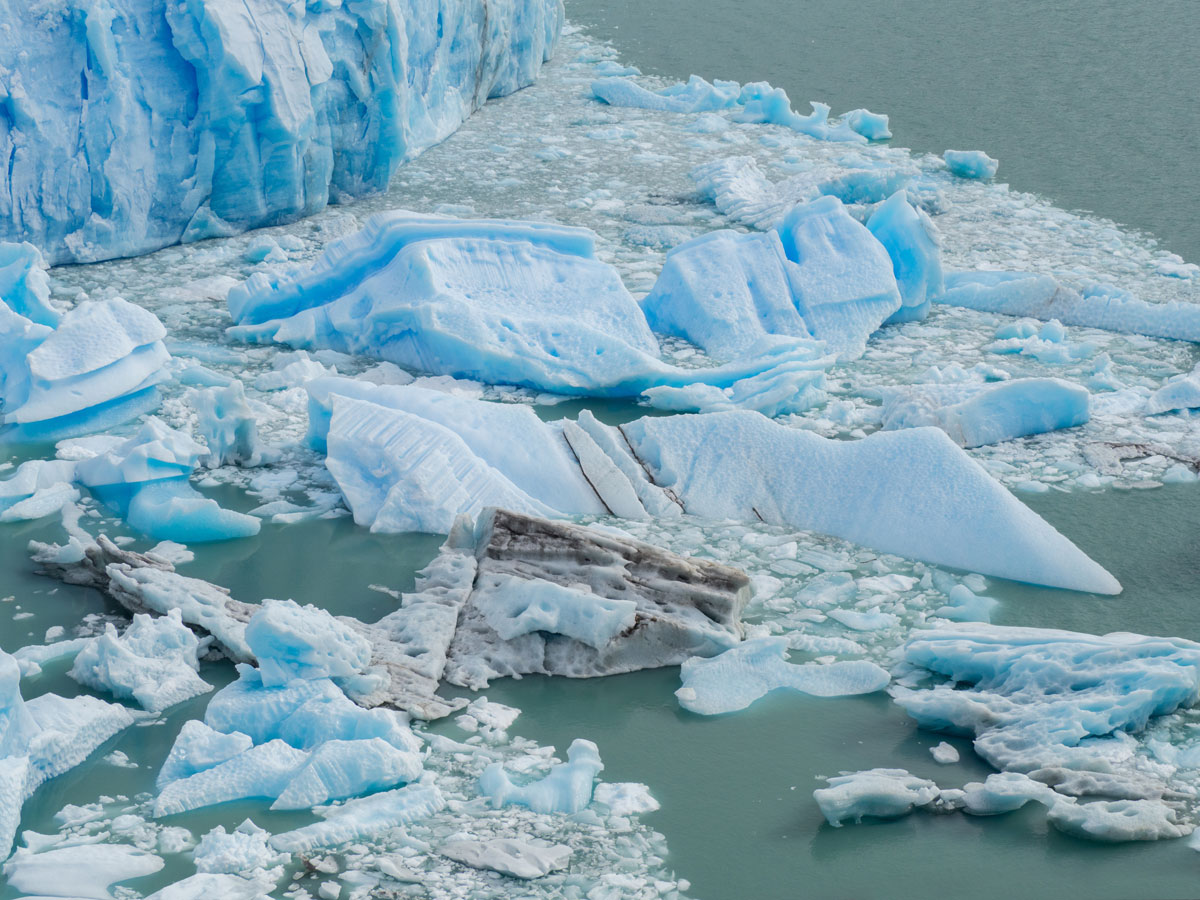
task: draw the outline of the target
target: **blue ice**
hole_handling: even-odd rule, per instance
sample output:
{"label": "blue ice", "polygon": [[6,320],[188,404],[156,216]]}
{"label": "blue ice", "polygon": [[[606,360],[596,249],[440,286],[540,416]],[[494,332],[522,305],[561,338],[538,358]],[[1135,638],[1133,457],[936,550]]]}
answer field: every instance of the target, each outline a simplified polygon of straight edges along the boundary
{"label": "blue ice", "polygon": [[959,177],[969,179],[990,179],[994,177],[998,169],[998,161],[992,158],[982,151],[970,151],[946,150],[942,156],[951,173]]}
{"label": "blue ice", "polygon": [[405,0],[392,4],[324,2],[301,3],[116,0],[70,15],[51,12],[30,17],[25,0],[1,0],[0,21],[23,23],[0,34],[0,55],[11,68],[0,96],[6,114],[0,132],[0,170],[6,174],[0,197],[0,240],[26,240],[38,245],[54,265],[137,255],[179,242],[219,236],[311,215],[331,201],[384,190],[398,164],[442,140],[485,101],[531,84],[557,43],[563,20],[561,0],[469,0],[447,13],[433,0]]}

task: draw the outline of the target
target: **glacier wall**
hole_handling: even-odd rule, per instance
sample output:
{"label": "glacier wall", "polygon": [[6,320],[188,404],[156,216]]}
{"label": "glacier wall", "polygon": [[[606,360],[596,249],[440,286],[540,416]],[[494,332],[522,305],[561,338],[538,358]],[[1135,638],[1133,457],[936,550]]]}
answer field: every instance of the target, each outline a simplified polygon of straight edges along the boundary
{"label": "glacier wall", "polygon": [[562,0],[43,0],[0,0],[0,241],[29,241],[39,246],[50,264],[97,261],[296,219],[359,194],[383,190],[399,163],[442,140],[487,100],[532,84],[557,43],[563,21]]}

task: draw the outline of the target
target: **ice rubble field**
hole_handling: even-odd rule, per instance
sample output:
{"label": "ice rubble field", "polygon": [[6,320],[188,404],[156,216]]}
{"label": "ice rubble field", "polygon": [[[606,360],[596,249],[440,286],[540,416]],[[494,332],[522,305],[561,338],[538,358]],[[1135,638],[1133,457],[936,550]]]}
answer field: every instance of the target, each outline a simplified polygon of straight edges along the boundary
{"label": "ice rubble field", "polygon": [[[231,302],[242,339],[231,343],[226,297],[279,298],[278,287],[372,216],[398,208],[450,216],[550,221],[596,232],[594,249],[555,228],[558,255],[520,261],[543,267],[533,286],[553,294],[561,277],[607,286],[614,314],[586,324],[618,337],[640,373],[617,393],[669,410],[749,408],[782,414],[789,448],[812,438],[864,438],[863,448],[934,446],[937,460],[964,461],[961,445],[999,482],[1018,491],[1143,488],[1193,480],[1200,457],[1194,344],[1122,332],[1193,328],[1188,309],[1165,304],[1196,302],[1200,273],[1142,238],[988,181],[994,162],[974,154],[928,157],[865,141],[887,128],[866,110],[832,125],[752,86],[613,78],[623,72],[609,52],[569,31],[536,86],[483,108],[447,141],[399,168],[388,193],[319,212],[286,226],[49,274],[48,286],[27,253],[0,260],[0,287],[30,348],[8,343],[0,364],[30,423],[158,396],[157,417],[0,463],[0,519],[62,514],[79,544],[123,520],[155,542],[247,535],[308,517],[352,514],[373,529],[450,531],[456,513],[501,504],[533,515],[571,515],[601,532],[712,559],[747,571],[754,595],[743,613],[749,641],[684,665],[680,704],[704,715],[743,708],[771,689],[789,687],[820,695],[877,690],[890,682],[895,699],[922,724],[972,736],[978,753],[1002,771],[960,791],[881,766],[836,777],[815,798],[832,823],[927,809],[992,814],[1042,802],[1052,823],[1068,833],[1102,839],[1172,838],[1192,831],[1200,756],[1171,730],[1171,713],[1200,693],[1200,646],[1181,640],[991,628],[985,573],[1107,592],[1119,589],[1106,572],[1030,513],[1014,532],[1061,543],[1039,571],[1026,550],[970,547],[957,557],[929,555],[946,540],[935,497],[898,493],[882,499],[895,516],[919,507],[937,539],[893,546],[828,495],[819,520],[717,488],[694,451],[729,417],[759,417],[735,432],[768,427],[758,412],[706,412],[702,420],[634,421],[649,410],[612,406],[605,418],[630,424],[622,434],[582,419],[579,425],[541,424],[572,393],[605,393],[603,366],[563,383],[553,363],[500,375],[520,387],[475,382],[467,356],[440,373],[414,377],[451,357],[444,342],[390,357],[337,325],[359,313],[370,282],[268,315]],[[101,797],[81,786],[56,819],[60,833],[24,836],[4,872],[13,890],[47,895],[79,894],[82,871],[94,897],[112,883],[154,873],[190,874],[159,898],[256,895],[287,884],[285,897],[405,896],[420,881],[428,896],[654,897],[687,893],[670,869],[665,841],[636,816],[657,806],[642,786],[601,782],[603,746],[575,743],[554,753],[519,737],[516,711],[479,700],[457,718],[458,732],[355,706],[347,697],[370,675],[362,637],[279,604],[207,630],[240,635],[259,668],[246,665],[182,728],[153,795]],[[930,214],[940,235],[945,287],[961,306],[935,303],[917,320],[933,287],[919,264],[891,289],[863,281],[857,331],[820,333],[840,362],[805,341],[738,374],[785,378],[736,388],[712,373],[760,357],[752,325],[700,332],[652,299],[664,264],[680,285],[700,284],[686,251],[667,251],[726,227],[728,245],[758,247],[755,273],[786,272],[787,246],[773,236],[797,200],[814,200],[841,241],[872,233],[890,248],[887,230]],[[0,772],[0,792],[10,812],[40,783],[116,731],[229,680],[198,639],[171,617],[138,620],[122,635],[62,622],[73,639],[5,658],[6,757],[31,760]],[[569,587],[543,588],[535,600],[495,589],[506,616],[487,623],[506,642],[546,629],[598,648],[618,635],[633,611],[616,601],[590,618]],[[171,814],[239,796],[269,796],[261,810],[333,804],[270,835],[252,824],[194,834]],[[76,652],[70,677],[130,706],[47,695],[21,703],[17,687],[39,694],[38,671]],[[469,467],[453,505],[428,472],[406,463],[416,439]],[[452,278],[488,254],[476,246],[419,262],[440,299],[466,289]],[[1012,500],[972,470],[982,530],[1013,522]],[[1004,279],[963,270],[1030,274],[1018,283],[1023,313],[1036,319],[997,315],[993,291]],[[24,367],[49,340],[80,347],[74,369]],[[906,469],[885,452],[865,468],[848,467],[845,489]],[[190,486],[245,489],[252,514],[221,508]],[[119,331],[125,348],[117,360],[77,337]],[[60,725],[88,710],[87,742],[70,742]],[[775,296],[800,304],[805,285],[778,275]],[[771,387],[805,392],[803,404],[773,405]],[[76,406],[36,405],[68,382]],[[631,324],[633,299],[649,294],[648,324]],[[759,467],[785,469],[792,456],[767,455]],[[909,205],[878,203],[908,184]],[[373,305],[385,330],[398,310]],[[481,415],[478,398],[508,404]]]}

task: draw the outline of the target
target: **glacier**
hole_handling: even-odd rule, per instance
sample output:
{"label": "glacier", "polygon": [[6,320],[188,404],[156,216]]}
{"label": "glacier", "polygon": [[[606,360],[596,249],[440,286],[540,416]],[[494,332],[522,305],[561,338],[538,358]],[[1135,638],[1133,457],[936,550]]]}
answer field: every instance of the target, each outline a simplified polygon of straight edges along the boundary
{"label": "glacier", "polygon": [[185,2],[110,0],[77,11],[57,4],[27,15],[23,0],[5,0],[2,19],[25,26],[0,33],[0,57],[10,61],[0,78],[0,240],[32,242],[55,265],[143,254],[165,246],[286,222],[365,193],[383,191],[399,164],[446,137],[487,100],[532,84],[557,44],[564,19],[560,0],[472,0],[445,10],[433,0],[374,3]]}

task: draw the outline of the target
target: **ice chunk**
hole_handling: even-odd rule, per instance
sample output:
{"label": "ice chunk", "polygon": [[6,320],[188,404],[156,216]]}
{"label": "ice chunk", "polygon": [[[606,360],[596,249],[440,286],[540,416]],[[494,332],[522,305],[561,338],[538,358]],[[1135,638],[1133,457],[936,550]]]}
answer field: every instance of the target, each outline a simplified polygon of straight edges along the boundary
{"label": "ice chunk", "polygon": [[441,855],[474,868],[487,869],[517,878],[530,879],[541,877],[555,870],[566,868],[573,850],[567,845],[525,841],[508,838],[499,838],[486,841],[468,840],[454,840],[443,843],[437,850]]}
{"label": "ice chunk", "polygon": [[[496,677],[534,673],[587,677],[676,664],[692,656],[711,656],[734,645],[741,637],[740,614],[749,597],[748,578],[739,571],[702,560],[679,557],[652,546],[580,526],[524,517],[505,510],[490,510],[476,528],[475,552],[478,562],[472,590],[463,604],[449,649],[446,680],[479,689]],[[516,609],[523,612],[515,622],[509,614]]]}
{"label": "ice chunk", "polygon": [[1149,800],[1116,800],[1085,803],[1058,802],[1050,810],[1046,818],[1052,825],[1065,833],[1092,840],[1111,842],[1155,840],[1182,837],[1192,832],[1194,826],[1178,820],[1175,810],[1161,802]]}
{"label": "ice chunk", "polygon": [[1056,319],[1063,323],[1200,343],[1200,304],[1176,301],[1152,303],[1137,299],[1127,293],[1103,285],[1093,286],[1081,293],[1063,285],[1051,276],[1030,273],[988,271],[960,272],[946,273],[945,291],[935,302],[1015,316],[1029,316],[1044,320]]}
{"label": "ice chunk", "polygon": [[959,624],[919,633],[904,646],[904,659],[911,664],[953,680],[924,689],[894,686],[893,697],[922,727],[972,734],[977,754],[999,769],[1031,773],[1046,766],[1113,771],[1112,749],[1120,757],[1118,738],[1100,739],[1143,729],[1151,718],[1193,703],[1200,688],[1200,644],[1177,638],[1162,638],[1120,633],[1101,636],[1046,629]]}
{"label": "ice chunk", "polygon": [[157,855],[123,844],[89,843],[47,849],[37,852],[19,848],[4,866],[4,873],[11,888],[31,894],[100,900],[110,900],[109,886],[119,882],[152,874],[163,868],[165,862]]}
{"label": "ice chunk", "polygon": [[593,96],[607,104],[614,106],[631,107],[682,113],[691,113],[733,108],[738,104],[742,86],[736,82],[717,80],[711,83],[694,73],[686,83],[675,84],[659,91],[649,91],[627,77],[606,77],[594,81],[591,86]]}
{"label": "ice chunk", "polygon": [[790,279],[797,307],[813,336],[826,342],[828,348],[843,358],[854,358],[862,354],[868,336],[900,308],[902,301],[888,250],[868,229],[849,215],[836,197],[823,197],[808,203],[797,205],[780,223],[778,230],[787,259],[796,265]]}
{"label": "ice chunk", "polygon": [[538,496],[551,507],[583,513],[603,513],[605,509],[579,468],[576,458],[555,423],[545,423],[525,405],[489,403],[415,386],[378,386],[342,378],[309,382],[309,442],[315,449],[325,450],[335,400],[339,397],[353,398],[415,415],[454,431],[476,457],[501,474],[524,493]]}
{"label": "ice chunk", "polygon": [[269,880],[248,879],[237,875],[218,873],[198,873],[166,887],[146,897],[145,900],[210,900],[218,897],[222,900],[269,900],[269,893],[274,889],[274,883]]}
{"label": "ice chunk", "polygon": [[642,783],[600,783],[595,786],[593,800],[608,807],[612,815],[619,816],[637,815],[658,810],[660,806],[659,802],[651,795],[648,787]]}
{"label": "ice chunk", "polygon": [[889,129],[889,117],[885,114],[875,114],[864,108],[850,111],[842,116],[851,129],[865,137],[870,141],[878,141],[890,139],[892,135]]}
{"label": "ice chunk", "polygon": [[161,341],[166,331],[154,315],[119,298],[84,301],[65,315],[54,329],[34,323],[0,304],[0,332],[6,345],[0,361],[0,406],[3,410],[0,438],[7,441],[51,440],[82,434],[125,421],[157,403],[154,386],[167,377],[162,367],[170,357]]}
{"label": "ice chunk", "polygon": [[13,506],[38,494],[71,482],[75,480],[75,463],[67,460],[29,460],[20,464],[14,475],[0,482],[0,514]]}
{"label": "ice chunk", "polygon": [[682,687],[675,693],[684,708],[705,716],[741,710],[773,690],[788,688],[817,696],[842,696],[880,691],[891,681],[887,671],[868,661],[842,661],[826,665],[813,664],[797,665],[785,661],[789,642],[786,637],[765,637],[749,640],[710,659],[694,658],[685,661],[681,668]]}
{"label": "ice chunk", "polygon": [[1090,419],[1090,394],[1087,388],[1056,378],[1024,378],[988,385],[923,386],[884,389],[883,428],[889,430],[933,425],[944,431],[960,446],[970,448],[1014,439],[1020,437],[1085,424]]}
{"label": "ice chunk", "polygon": [[[769,335],[823,340],[831,351],[847,359],[861,354],[868,336],[902,305],[889,252],[862,224],[851,218],[836,198],[828,197],[794,207],[776,231],[754,234],[717,231],[680,245],[670,252],[656,286],[642,302],[649,323],[658,331],[688,339],[719,358],[736,358],[761,348]],[[894,244],[899,239],[880,226]]]}
{"label": "ice chunk", "polygon": [[423,770],[420,758],[413,752],[400,750],[380,738],[368,738],[363,740],[332,740],[320,745],[288,783],[270,808],[279,810],[305,809],[334,800],[377,791],[416,780]]}
{"label": "ice chunk", "polygon": [[264,449],[259,438],[256,420],[246,400],[242,381],[233,380],[227,386],[198,391],[189,398],[198,415],[198,430],[209,451],[206,463],[210,468],[223,465],[256,466],[264,460]]}
{"label": "ice chunk", "polygon": [[1013,811],[1032,801],[1038,802],[1051,809],[1063,802],[1065,798],[1043,783],[1033,780],[1024,774],[1015,772],[1003,772],[990,775],[982,782],[970,782],[963,787],[963,809],[970,815],[995,815]]}
{"label": "ice chunk", "polygon": [[[782,426],[750,412],[727,412],[704,415],[642,418],[620,428],[658,485],[674,493],[689,513],[714,518],[754,519],[831,534],[888,552],[985,574],[1097,593],[1115,593],[1121,590],[1115,579],[1002,487],[939,430],[928,428],[878,433],[859,441],[837,441]],[[741,460],[735,472],[728,467],[730,457]],[[868,494],[871,501],[859,504],[851,498]]]}
{"label": "ice chunk", "polygon": [[846,821],[860,822],[864,816],[891,818],[907,815],[916,807],[924,807],[938,799],[940,792],[935,782],[915,777],[903,769],[885,769],[881,768],[852,773],[827,779],[829,787],[815,790],[813,796],[830,825],[838,828]]}
{"label": "ice chunk", "polygon": [[186,543],[195,543],[226,540],[256,535],[261,527],[261,521],[256,517],[223,508],[215,501],[202,495],[184,481],[151,482],[137,490],[130,501],[126,517],[130,525],[151,537]]}
{"label": "ice chunk", "polygon": [[309,754],[290,746],[282,740],[276,739],[254,747],[212,767],[168,783],[162,789],[154,804],[154,816],[161,817],[239,799],[256,797],[275,798],[281,794],[307,761]]}
{"label": "ice chunk", "polygon": [[343,678],[358,674],[370,664],[371,647],[364,638],[336,620],[325,610],[310,605],[302,607],[291,600],[265,600],[261,609],[251,619],[245,631],[247,644],[258,659],[261,682],[264,687],[284,686],[296,679]]}
{"label": "ice chunk", "polygon": [[228,874],[263,873],[274,870],[290,861],[290,855],[272,849],[269,844],[270,833],[248,819],[231,832],[227,832],[223,826],[218,826],[203,836],[193,852],[193,856],[197,871],[201,873],[224,873]]}
{"label": "ice chunk", "polygon": [[41,253],[30,243],[0,243],[0,304],[7,305],[11,311],[39,325],[55,328],[61,320],[61,315],[50,303],[49,281],[45,271],[46,265]]}
{"label": "ice chunk", "polygon": [[952,745],[944,741],[930,748],[930,752],[936,762],[940,764],[950,764],[957,763],[960,757],[956,748]]}
{"label": "ice chunk", "polygon": [[1155,415],[1170,411],[1191,409],[1200,407],[1200,365],[1190,373],[1174,377],[1167,381],[1148,398],[1145,411],[1147,415]]}
{"label": "ice chunk", "polygon": [[489,582],[486,603],[479,604],[483,617],[502,639],[510,641],[517,637],[539,631],[567,636],[598,650],[634,624],[637,605],[636,601],[625,599],[608,599],[591,592],[563,586],[547,581],[532,581],[507,575],[496,577]]}
{"label": "ice chunk", "polygon": [[523,786],[516,786],[500,763],[493,763],[485,769],[479,780],[479,790],[496,808],[511,804],[521,805],[540,813],[576,813],[588,805],[592,798],[594,780],[603,767],[596,745],[588,740],[575,739],[568,749],[568,762],[556,764],[543,779]]}
{"label": "ice chunk", "polygon": [[893,270],[902,299],[902,306],[888,320],[889,324],[923,319],[927,314],[932,299],[944,291],[944,280],[941,261],[940,240],[936,227],[926,213],[910,205],[902,189],[877,206],[866,223],[866,227],[884,246],[892,260]]}
{"label": "ice chunk", "polygon": [[160,789],[170,783],[211,768],[230,759],[249,749],[254,744],[249,736],[239,732],[223,733],[215,730],[199,720],[188,720],[183,725],[168,756],[161,769],[157,779],[157,785]]}
{"label": "ice chunk", "polygon": [[271,846],[284,852],[303,853],[319,847],[334,847],[351,841],[368,840],[391,829],[434,814],[445,806],[445,799],[437,787],[432,785],[410,785],[402,788],[351,801],[318,811],[325,821],[274,835],[270,838]]}
{"label": "ice chunk", "polygon": [[992,158],[982,151],[946,150],[943,154],[943,158],[951,173],[959,177],[969,179],[990,179],[994,177],[998,169],[998,161]]}
{"label": "ice chunk", "polygon": [[178,242],[222,235],[314,214],[331,201],[384,190],[398,164],[443,139],[484,102],[531,84],[557,43],[564,16],[559,0],[496,3],[473,0],[440,19],[418,0],[402,0],[383,15],[375,4],[316,2],[294,6],[214,3],[154,4],[113,0],[101,9],[74,17],[47,13],[0,37],[0,57],[12,62],[5,89],[6,127],[0,138],[7,187],[0,202],[0,240],[31,240],[56,264],[136,255]]}
{"label": "ice chunk", "polygon": [[137,615],[119,638],[112,624],[107,625],[105,634],[93,639],[77,653],[70,676],[80,683],[97,690],[107,690],[120,699],[133,699],[149,712],[156,713],[212,689],[198,674],[198,658],[203,648],[194,633],[182,623],[179,610],[170,610],[166,616]]}

